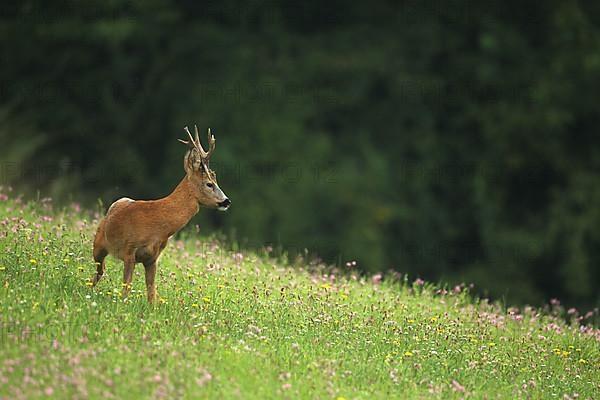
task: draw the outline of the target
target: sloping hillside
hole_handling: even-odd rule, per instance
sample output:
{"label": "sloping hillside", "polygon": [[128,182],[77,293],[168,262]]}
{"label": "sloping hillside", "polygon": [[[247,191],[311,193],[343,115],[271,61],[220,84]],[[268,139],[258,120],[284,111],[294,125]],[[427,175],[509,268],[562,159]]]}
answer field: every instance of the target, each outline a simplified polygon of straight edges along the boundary
{"label": "sloping hillside", "polygon": [[91,240],[98,219],[74,206],[55,211],[47,200],[26,204],[2,194],[0,200],[0,397],[5,398],[202,398],[282,398],[361,399],[384,398],[528,398],[587,399],[600,398],[600,331],[581,325],[592,318],[573,311],[567,313],[556,304],[546,311],[507,309],[472,298],[462,287],[441,290],[421,281],[411,282],[389,276],[360,277],[351,265],[341,272],[308,263],[303,267],[290,267],[263,254],[227,251],[220,242],[200,237],[192,231],[171,242],[160,262],[158,276],[159,303],[152,307],[146,303],[143,268],[137,265],[131,296],[125,301],[120,297],[122,265],[109,258],[107,273],[96,289],[88,287],[94,268],[91,258]]}

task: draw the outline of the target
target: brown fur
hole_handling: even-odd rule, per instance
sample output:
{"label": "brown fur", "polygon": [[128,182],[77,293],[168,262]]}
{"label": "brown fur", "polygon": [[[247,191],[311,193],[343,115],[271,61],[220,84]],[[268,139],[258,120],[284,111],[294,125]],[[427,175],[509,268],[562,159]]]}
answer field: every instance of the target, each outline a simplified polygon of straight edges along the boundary
{"label": "brown fur", "polygon": [[[209,170],[206,164],[196,163],[195,167],[188,159],[197,157],[191,149],[186,155],[184,164],[187,174],[171,194],[161,199],[146,201],[136,201],[125,198],[119,200],[112,204],[105,217],[101,220],[96,233],[93,246],[93,257],[97,265],[97,271],[93,278],[93,285],[96,285],[104,273],[105,267],[105,257],[110,254],[124,261],[123,290],[123,297],[127,296],[130,291],[134,265],[140,263],[144,264],[146,281],[148,302],[154,302],[156,295],[155,277],[158,258],[166,246],[168,239],[188,223],[191,218],[198,212],[200,206],[215,208],[227,198],[217,185],[216,178],[213,171]],[[212,183],[212,188],[206,185]]]}

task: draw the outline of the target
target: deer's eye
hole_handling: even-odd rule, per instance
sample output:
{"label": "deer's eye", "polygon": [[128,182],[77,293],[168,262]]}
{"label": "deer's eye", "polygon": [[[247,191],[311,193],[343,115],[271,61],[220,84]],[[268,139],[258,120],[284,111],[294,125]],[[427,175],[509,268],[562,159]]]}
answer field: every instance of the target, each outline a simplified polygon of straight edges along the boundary
{"label": "deer's eye", "polygon": [[214,189],[214,184],[210,182],[208,183],[206,183],[206,185],[207,187],[212,189],[213,187]]}

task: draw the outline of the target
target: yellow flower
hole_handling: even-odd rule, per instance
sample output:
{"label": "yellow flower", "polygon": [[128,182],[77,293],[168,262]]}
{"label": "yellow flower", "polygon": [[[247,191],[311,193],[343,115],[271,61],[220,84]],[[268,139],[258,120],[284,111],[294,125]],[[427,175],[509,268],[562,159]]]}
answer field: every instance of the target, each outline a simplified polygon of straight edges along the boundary
{"label": "yellow flower", "polygon": [[409,323],[411,324],[415,322],[415,320],[413,319],[409,319],[408,322]]}
{"label": "yellow flower", "polygon": [[161,304],[163,304],[167,303],[167,300],[166,299],[161,297],[159,300]]}
{"label": "yellow flower", "polygon": [[562,356],[566,357],[570,355],[570,352],[566,351],[562,351]]}
{"label": "yellow flower", "polygon": [[198,308],[200,306],[196,303],[193,303],[191,306],[195,308]]}
{"label": "yellow flower", "polygon": [[431,317],[431,322],[436,322],[437,321],[437,317]]}
{"label": "yellow flower", "polygon": [[89,281],[84,284],[89,287],[93,286],[93,283]]}
{"label": "yellow flower", "polygon": [[32,265],[33,263],[33,265],[37,264],[37,261],[36,260],[32,258],[32,259],[29,260]]}
{"label": "yellow flower", "polygon": [[413,355],[413,353],[409,351],[406,351],[404,354],[405,357],[412,357]]}
{"label": "yellow flower", "polygon": [[579,361],[578,362],[582,364],[586,364],[588,362],[584,359],[579,359]]}
{"label": "yellow flower", "polygon": [[210,298],[206,297],[203,297],[202,299],[205,303],[209,303],[211,302]]}
{"label": "yellow flower", "polygon": [[490,347],[494,347],[496,344],[493,342],[489,342],[488,345]]}
{"label": "yellow flower", "polygon": [[225,286],[221,284],[219,284],[218,283],[217,288],[223,289]]}
{"label": "yellow flower", "polygon": [[331,285],[327,283],[320,285],[321,288],[326,289],[330,289],[331,287]]}
{"label": "yellow flower", "polygon": [[6,268],[7,267],[1,266],[0,267],[0,271],[4,271]]}

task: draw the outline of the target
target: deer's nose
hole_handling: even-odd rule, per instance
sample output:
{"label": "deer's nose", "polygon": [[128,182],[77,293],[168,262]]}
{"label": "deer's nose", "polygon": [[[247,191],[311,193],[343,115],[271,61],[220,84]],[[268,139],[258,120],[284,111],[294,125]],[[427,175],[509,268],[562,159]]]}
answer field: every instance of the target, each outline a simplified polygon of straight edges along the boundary
{"label": "deer's nose", "polygon": [[231,205],[231,202],[229,198],[226,198],[226,199],[219,203],[218,206],[221,207],[227,208],[228,207]]}

